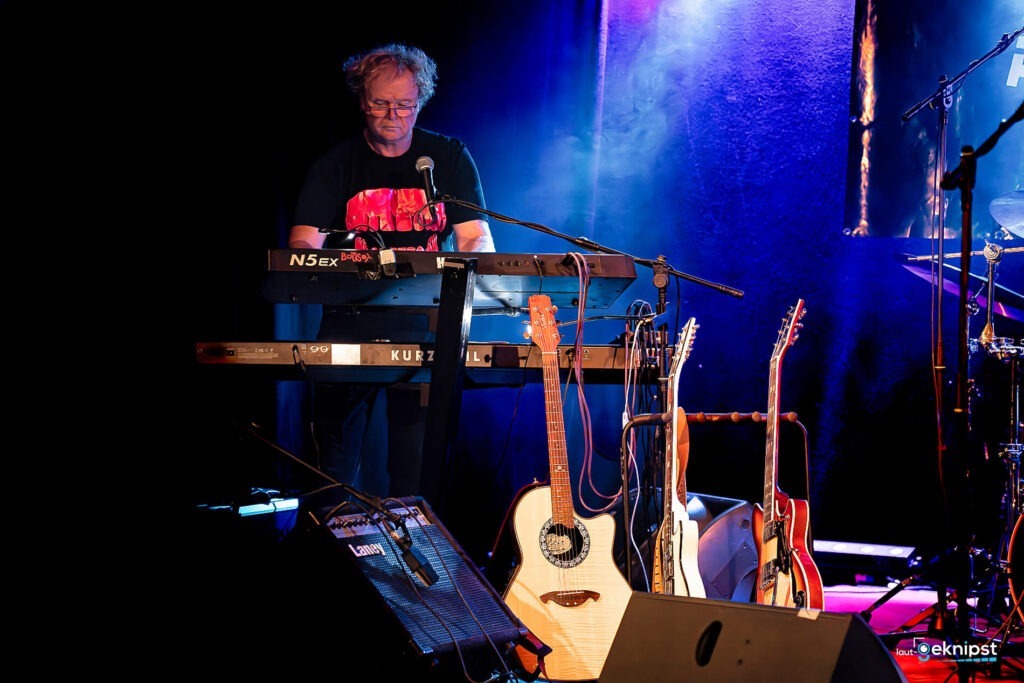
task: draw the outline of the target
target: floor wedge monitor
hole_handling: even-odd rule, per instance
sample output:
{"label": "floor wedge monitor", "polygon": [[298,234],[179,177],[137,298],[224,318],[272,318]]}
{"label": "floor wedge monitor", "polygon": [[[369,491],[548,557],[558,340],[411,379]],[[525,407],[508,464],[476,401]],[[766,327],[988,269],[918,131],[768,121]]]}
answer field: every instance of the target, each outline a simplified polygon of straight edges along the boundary
{"label": "floor wedge monitor", "polygon": [[841,683],[906,683],[906,678],[887,649],[859,615],[794,609],[718,600],[661,595],[634,591],[620,624],[598,683],[635,683],[639,681],[734,682]]}

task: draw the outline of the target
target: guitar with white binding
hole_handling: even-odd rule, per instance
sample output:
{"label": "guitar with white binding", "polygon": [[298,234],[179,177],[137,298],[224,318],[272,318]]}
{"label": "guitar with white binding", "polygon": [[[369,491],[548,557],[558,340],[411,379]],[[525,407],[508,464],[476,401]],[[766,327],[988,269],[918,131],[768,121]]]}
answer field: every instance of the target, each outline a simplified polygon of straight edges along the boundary
{"label": "guitar with white binding", "polygon": [[698,563],[698,549],[699,529],[697,522],[689,518],[687,507],[686,471],[689,451],[689,433],[685,410],[677,406],[680,370],[690,354],[698,325],[692,316],[684,327],[674,350],[667,385],[666,413],[671,416],[665,430],[666,442],[663,491],[663,519],[656,538],[652,582],[652,592],[661,594],[705,598],[706,594]]}

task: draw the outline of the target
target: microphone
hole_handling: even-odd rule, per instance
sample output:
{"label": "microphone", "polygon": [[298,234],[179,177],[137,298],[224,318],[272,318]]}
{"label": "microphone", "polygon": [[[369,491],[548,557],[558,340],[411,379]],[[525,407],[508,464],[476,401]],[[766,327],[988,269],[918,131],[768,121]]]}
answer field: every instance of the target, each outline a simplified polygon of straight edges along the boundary
{"label": "microphone", "polygon": [[403,522],[401,526],[401,534],[396,527],[390,534],[395,541],[402,549],[402,559],[407,566],[428,588],[438,581],[438,575],[423,555],[413,547],[412,540]]}
{"label": "microphone", "polygon": [[433,203],[435,201],[436,191],[434,186],[432,173],[434,168],[434,161],[428,156],[421,156],[416,160],[415,169],[423,175],[426,197],[428,204],[429,214],[431,219],[431,223],[436,223],[437,219]]}

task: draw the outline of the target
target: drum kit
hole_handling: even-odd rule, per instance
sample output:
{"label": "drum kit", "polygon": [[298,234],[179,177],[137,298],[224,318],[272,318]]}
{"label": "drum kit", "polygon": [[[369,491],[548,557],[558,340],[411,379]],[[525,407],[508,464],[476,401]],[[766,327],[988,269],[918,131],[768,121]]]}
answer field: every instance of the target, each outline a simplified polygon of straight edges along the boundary
{"label": "drum kit", "polygon": [[[989,436],[989,444],[1003,466],[1004,475],[1000,504],[999,548],[989,558],[997,580],[1000,575],[1006,576],[1010,610],[1024,625],[1024,506],[1024,483],[1021,476],[1022,436],[1022,422],[1020,398],[1020,382],[1021,360],[1024,356],[1024,339],[995,336],[993,315],[1024,322],[1024,297],[1006,288],[995,285],[995,269],[1005,252],[1024,251],[1024,247],[1006,249],[990,242],[982,252],[988,263],[984,304],[987,313],[985,326],[977,339],[969,339],[969,355],[981,354],[982,359],[995,364],[995,374],[989,373],[986,377],[997,376],[999,387],[979,387],[983,392],[989,391],[997,396],[994,404],[988,405],[994,413],[1003,410],[1002,401],[1009,403],[1005,414],[1008,424],[1000,424],[1003,418],[985,420],[996,433]],[[989,206],[992,217],[1011,238],[1024,238],[1024,190],[1016,190],[994,199]]]}
{"label": "drum kit", "polygon": [[[976,567],[986,567],[975,586],[988,585],[987,589],[979,591],[979,608],[984,601],[980,593],[988,591],[988,606],[993,615],[1002,614],[1017,620],[1016,631],[1024,630],[1024,480],[1021,475],[1023,444],[1020,381],[1021,364],[1024,357],[1024,339],[996,336],[994,315],[1010,321],[1024,322],[1024,295],[995,283],[996,270],[1004,254],[1024,251],[1024,247],[1004,247],[990,241],[982,251],[970,253],[986,257],[988,270],[986,278],[969,272],[967,281],[978,286],[968,302],[968,312],[975,313],[983,306],[986,310],[986,324],[977,338],[968,340],[968,354],[973,368],[984,368],[985,372],[969,381],[972,406],[976,404],[982,409],[969,408],[968,413],[978,413],[977,423],[972,422],[972,430],[983,434],[985,457],[994,461],[995,481],[990,491],[998,497],[998,522],[991,531],[991,546],[970,548],[969,553],[978,562]],[[1010,245],[1017,238],[1024,240],[1024,190],[1015,190],[992,201],[989,208],[993,218],[1001,227]],[[957,296],[961,290],[961,269],[944,263],[942,285],[944,291]],[[922,261],[935,261],[932,256],[906,258],[905,268],[924,278],[933,279],[935,275],[930,264],[918,265]],[[866,611],[865,617],[909,582],[920,578],[919,574],[899,585]],[[961,254],[949,254],[953,259]]]}

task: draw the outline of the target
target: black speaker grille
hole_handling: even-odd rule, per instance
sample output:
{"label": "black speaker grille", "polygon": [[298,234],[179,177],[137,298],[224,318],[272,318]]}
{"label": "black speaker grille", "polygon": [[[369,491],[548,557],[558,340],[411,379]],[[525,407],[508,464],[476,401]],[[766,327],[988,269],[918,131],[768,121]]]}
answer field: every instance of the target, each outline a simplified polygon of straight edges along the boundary
{"label": "black speaker grille", "polygon": [[417,654],[446,653],[456,649],[488,645],[488,636],[502,652],[505,645],[525,635],[527,631],[476,567],[472,564],[422,499],[409,497],[390,509],[406,517],[411,509],[415,513],[407,518],[407,527],[415,550],[432,566],[439,579],[429,587],[408,568],[401,556],[401,549],[386,531],[358,516],[335,517],[328,524],[361,574],[371,585],[405,632]]}

